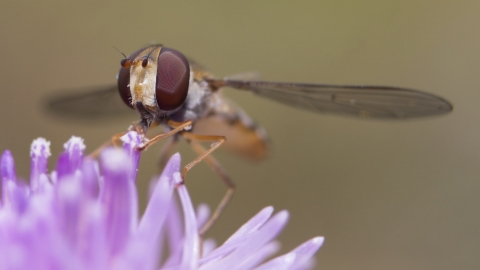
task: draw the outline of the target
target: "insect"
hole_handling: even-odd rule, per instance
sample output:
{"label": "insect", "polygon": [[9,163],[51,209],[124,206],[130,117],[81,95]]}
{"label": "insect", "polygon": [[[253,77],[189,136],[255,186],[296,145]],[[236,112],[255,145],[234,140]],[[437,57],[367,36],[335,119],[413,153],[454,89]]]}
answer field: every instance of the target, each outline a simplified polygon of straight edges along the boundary
{"label": "insect", "polygon": [[[220,177],[227,186],[227,191],[211,218],[199,232],[202,237],[213,224],[232,197],[235,186],[231,179],[210,153],[223,144],[226,148],[251,158],[260,158],[267,152],[265,131],[258,126],[239,108],[222,96],[222,88],[227,87],[250,92],[285,104],[319,113],[382,119],[403,119],[444,114],[452,111],[452,105],[443,98],[424,92],[394,87],[357,85],[336,85],[276,82],[215,78],[205,69],[176,50],[160,45],[152,45],[138,50],[122,60],[118,76],[117,86],[84,93],[55,97],[49,103],[49,110],[62,114],[77,114],[94,117],[120,114],[117,105],[122,102],[111,102],[120,97],[123,102],[122,106],[137,111],[141,119],[130,128],[144,135],[152,126],[162,125],[167,128],[166,132],[146,140],[138,149],[143,150],[158,140],[169,138],[161,154],[164,161],[179,138],[186,139],[199,156],[184,167],[183,175],[184,179],[187,172],[200,161],[205,160]],[[202,146],[201,142],[213,142],[208,150]]]}

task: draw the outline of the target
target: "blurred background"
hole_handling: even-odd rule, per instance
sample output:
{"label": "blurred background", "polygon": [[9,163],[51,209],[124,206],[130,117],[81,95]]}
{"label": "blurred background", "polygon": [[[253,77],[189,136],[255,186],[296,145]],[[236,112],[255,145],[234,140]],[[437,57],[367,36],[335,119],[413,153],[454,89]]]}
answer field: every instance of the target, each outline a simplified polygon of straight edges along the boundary
{"label": "blurred background", "polygon": [[[237,103],[268,131],[272,142],[272,150],[267,160],[255,164],[221,151],[214,153],[238,185],[236,196],[209,235],[221,243],[245,221],[267,205],[289,210],[292,218],[280,238],[283,253],[316,235],[326,236],[325,244],[316,255],[318,269],[480,269],[480,126],[477,121],[480,116],[480,50],[478,1],[438,1],[428,0],[406,1],[348,1],[267,2],[183,1],[118,2],[108,1],[2,3],[0,11],[1,59],[0,79],[1,86],[0,150],[12,149],[19,175],[29,176],[29,148],[32,140],[40,136],[52,141],[52,166],[69,137],[77,134],[85,139],[88,153],[115,134],[125,130],[138,116],[133,112],[117,119],[80,123],[55,118],[44,111],[45,98],[55,93],[113,84],[122,57],[111,45],[128,54],[154,41],[176,49],[201,63],[219,77],[246,71],[257,71],[267,80],[320,83],[392,85],[423,90],[442,96],[453,103],[454,111],[447,115],[408,121],[376,121],[318,115],[284,106],[248,93],[226,89],[225,94]],[[214,207],[226,190],[206,165],[200,164],[189,173],[188,186],[195,204],[205,202]],[[142,156],[138,190],[144,207],[149,181],[155,173],[161,145],[155,145]],[[184,164],[196,157],[184,142],[175,149],[181,152]]]}

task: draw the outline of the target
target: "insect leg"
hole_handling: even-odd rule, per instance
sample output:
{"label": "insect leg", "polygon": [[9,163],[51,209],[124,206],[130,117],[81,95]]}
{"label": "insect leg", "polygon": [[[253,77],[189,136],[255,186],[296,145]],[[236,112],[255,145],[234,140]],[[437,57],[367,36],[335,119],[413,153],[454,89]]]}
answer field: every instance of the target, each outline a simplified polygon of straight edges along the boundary
{"label": "insect leg", "polygon": [[126,134],[126,132],[121,132],[123,133],[118,133],[113,135],[110,140],[98,147],[87,156],[86,158],[90,158],[91,159],[95,158],[99,155],[102,150],[111,145],[115,146],[113,147],[118,147],[117,145],[117,141],[119,141],[122,136]]}
{"label": "insect leg", "polygon": [[175,128],[170,131],[158,135],[139,145],[137,149],[140,151],[142,151],[148,148],[148,147],[162,139],[169,137],[177,133],[189,128],[192,124],[191,120],[188,121],[179,123],[179,122],[168,121],[168,125],[175,126]]}
{"label": "insect leg", "polygon": [[[227,191],[215,210],[213,214],[201,229],[199,234],[202,239],[207,232],[212,227],[231,199],[235,190],[235,184],[215,158],[209,154],[219,147],[225,140],[225,136],[206,136],[194,134],[187,132],[180,133],[189,143],[192,147],[199,155],[195,160],[186,165],[182,173],[182,177],[184,181],[187,172],[195,165],[204,159],[214,172],[218,174],[227,187]],[[207,150],[199,143],[203,141],[214,141],[214,144]]]}

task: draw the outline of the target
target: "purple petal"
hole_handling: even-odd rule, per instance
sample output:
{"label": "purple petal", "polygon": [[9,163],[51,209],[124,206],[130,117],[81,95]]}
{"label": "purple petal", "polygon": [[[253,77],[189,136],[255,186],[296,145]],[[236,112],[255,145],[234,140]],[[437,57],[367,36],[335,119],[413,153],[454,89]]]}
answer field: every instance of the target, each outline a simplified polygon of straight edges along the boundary
{"label": "purple petal", "polygon": [[57,178],[60,179],[65,176],[73,174],[80,169],[83,161],[83,157],[85,148],[85,145],[82,138],[73,136],[64,144],[65,151],[59,157],[57,164]]}
{"label": "purple petal", "polygon": [[2,181],[2,202],[5,203],[6,197],[6,193],[7,183],[11,181],[15,183],[16,181],[16,177],[14,161],[13,157],[10,151],[6,150],[3,154],[0,161],[0,170]]}
{"label": "purple petal", "polygon": [[19,213],[23,213],[26,209],[28,205],[30,192],[29,188],[26,184],[21,181],[15,182],[11,181],[7,181],[2,187],[3,197],[3,205],[9,205]]}
{"label": "purple petal", "polygon": [[85,148],[86,148],[82,138],[78,137],[72,136],[69,141],[64,144],[65,152],[68,153],[69,161],[69,167],[72,173],[79,169],[82,163]]}
{"label": "purple petal", "polygon": [[54,187],[51,183],[47,175],[45,174],[41,174],[38,179],[38,184],[37,189],[35,193],[41,193],[50,192],[52,191]]}
{"label": "purple petal", "polygon": [[289,254],[291,253],[275,258],[264,264],[263,264],[255,269],[257,270],[287,270],[292,268],[295,261],[295,254]]}
{"label": "purple petal", "polygon": [[210,216],[210,209],[207,204],[201,204],[199,205],[198,205],[196,213],[198,226],[198,230],[200,230],[205,224],[208,220]]}
{"label": "purple petal", "polygon": [[82,181],[81,181],[83,193],[87,196],[92,198],[96,198],[99,193],[99,176],[100,178],[98,164],[95,160],[86,159],[83,163],[81,171],[81,177]]}
{"label": "purple petal", "polygon": [[[239,269],[243,269],[242,264],[249,256],[254,256],[257,251],[263,246],[275,238],[280,232],[286,224],[289,216],[287,211],[281,211],[267,221],[259,230],[244,236],[244,241],[238,243],[238,247],[225,257],[218,261],[215,265],[214,269],[223,269],[232,268],[232,265],[235,265]],[[222,249],[223,245],[217,249],[218,250]]]}
{"label": "purple petal", "polygon": [[105,235],[108,228],[105,228],[104,224],[105,220],[105,212],[100,204],[89,204],[85,210],[85,222],[82,228],[80,238],[82,242],[87,243],[87,245],[80,246],[79,252],[82,258],[82,261],[88,263],[84,269],[108,269],[108,248]]}
{"label": "purple petal", "polygon": [[[173,177],[174,173],[175,173],[180,171],[181,161],[181,157],[179,153],[175,153],[170,159],[168,163],[169,163],[164,169],[162,173],[162,175],[166,175],[171,176]],[[175,182],[175,178],[171,178],[171,181]],[[171,162],[171,166],[170,164]]]}
{"label": "purple petal", "polygon": [[13,157],[10,151],[9,150],[5,150],[1,158],[0,165],[0,170],[2,178],[2,179],[6,179],[16,181],[16,175],[14,161]]}
{"label": "purple petal", "polygon": [[129,250],[130,255],[135,262],[134,266],[139,269],[151,269],[157,265],[148,265],[153,262],[157,262],[159,243],[158,239],[161,229],[165,222],[172,198],[173,191],[175,187],[172,174],[168,175],[169,172],[175,171],[179,172],[180,158],[180,154],[175,154],[166,165],[166,169],[162,174],[154,189],[144,214],[139,224],[138,230],[136,234],[136,240]]}
{"label": "purple petal", "polygon": [[243,225],[231,236],[224,243],[228,243],[242,237],[246,234],[256,231],[266,222],[267,222],[273,212],[274,208],[271,206],[269,206],[264,208],[258,213]]}
{"label": "purple petal", "polygon": [[57,168],[56,173],[56,177],[57,181],[65,176],[70,174],[69,164],[68,153],[63,153],[59,155],[56,168]]}
{"label": "purple petal", "polygon": [[195,214],[192,203],[185,185],[180,183],[183,183],[181,176],[178,171],[174,176],[176,184],[180,184],[177,189],[183,209],[184,214],[185,226],[185,234],[183,256],[181,265],[179,269],[195,269],[197,265],[199,253],[199,238]]}
{"label": "purple petal", "polygon": [[24,263],[31,269],[39,269],[39,266],[44,266],[40,269],[50,268],[57,269],[65,268],[68,263],[75,263],[72,259],[70,248],[65,248],[64,244],[65,240],[63,236],[59,231],[58,224],[59,221],[54,211],[53,204],[53,194],[48,192],[31,195],[28,212],[19,219],[18,225],[16,242],[26,249],[28,258]]}
{"label": "purple petal", "polygon": [[124,135],[120,138],[124,143],[124,148],[130,157],[135,170],[133,170],[133,178],[135,181],[137,175],[139,159],[140,159],[140,152],[136,149],[138,145],[142,142],[142,138],[141,137],[137,132],[133,131],[130,131]]}
{"label": "purple petal", "polygon": [[316,237],[304,243],[295,249],[290,252],[290,253],[294,253],[296,254],[294,266],[299,269],[301,268],[305,268],[304,266],[308,265],[311,260],[313,256],[323,244],[324,240],[324,237]]}
{"label": "purple petal", "polygon": [[101,161],[104,179],[104,187],[101,200],[108,210],[106,218],[107,241],[112,254],[116,254],[123,250],[130,234],[136,225],[137,213],[138,209],[134,209],[137,204],[136,191],[134,183],[131,178],[133,167],[127,154],[122,150],[110,148],[103,151],[101,155]]}
{"label": "purple petal", "polygon": [[157,227],[161,224],[163,224],[163,220],[166,216],[170,207],[171,196],[175,187],[174,183],[173,172],[178,172],[180,167],[180,163],[181,161],[180,156],[178,153],[171,157],[166,166],[159,180],[156,185],[148,204],[144,214],[139,224],[138,233],[142,234],[151,231],[153,227]]}
{"label": "purple petal", "polygon": [[213,239],[206,239],[203,241],[203,245],[202,250],[204,256],[210,254],[217,246],[216,241]]}
{"label": "purple petal", "polygon": [[276,241],[267,244],[262,247],[257,251],[249,257],[247,258],[243,261],[242,262],[240,266],[241,269],[251,269],[257,266],[271,256],[277,252],[280,248],[280,244]]}
{"label": "purple petal", "polygon": [[279,257],[275,258],[264,264],[257,269],[304,269],[308,264],[308,262],[316,252],[322,245],[324,241],[324,237],[316,237],[302,244],[290,252],[286,254]]}
{"label": "purple petal", "polygon": [[30,180],[31,192],[35,192],[38,186],[38,181],[40,174],[47,174],[48,157],[51,155],[50,150],[50,143],[43,138],[39,138],[34,140],[31,146],[30,157],[31,155],[31,176]]}
{"label": "purple petal", "polygon": [[256,231],[263,225],[267,222],[273,212],[274,208],[270,206],[263,209],[243,225],[228,239],[225,242],[222,246],[211,252],[208,256],[204,256],[200,261],[200,264],[204,264],[211,260],[216,260],[220,258],[225,256],[231,252],[237,247],[245,242],[247,240],[244,236]]}
{"label": "purple petal", "polygon": [[56,191],[56,199],[55,204],[57,207],[57,212],[56,214],[60,224],[60,228],[68,243],[71,248],[76,248],[75,243],[79,242],[78,236],[79,226],[83,225],[81,221],[82,207],[82,190],[80,181],[71,176],[65,178],[57,184]]}
{"label": "purple petal", "polygon": [[183,226],[177,201],[173,199],[170,205],[170,209],[168,209],[166,229],[166,234],[168,242],[168,246],[170,250],[170,254],[162,267],[163,268],[173,268],[177,267],[180,263],[182,258],[183,245],[182,245],[184,238],[182,230]]}
{"label": "purple petal", "polygon": [[0,169],[2,180],[2,202],[4,206],[10,204],[14,209],[20,213],[23,213],[26,208],[28,204],[28,198],[30,193],[29,189],[25,183],[21,181],[17,181],[16,177],[14,161],[13,157],[10,151],[6,150],[3,154],[0,163]]}
{"label": "purple petal", "polygon": [[[182,229],[183,223],[180,217],[180,213],[176,199],[172,199],[168,210],[166,224],[166,230],[165,232],[167,237],[170,254],[165,262],[161,268],[177,267],[179,263],[180,264],[182,256],[183,246],[182,244],[184,239]],[[173,178],[173,174],[179,172],[181,163],[181,158],[179,153],[175,153],[170,159],[167,165],[163,170],[162,175],[168,176],[172,176],[172,181],[174,182]]]}

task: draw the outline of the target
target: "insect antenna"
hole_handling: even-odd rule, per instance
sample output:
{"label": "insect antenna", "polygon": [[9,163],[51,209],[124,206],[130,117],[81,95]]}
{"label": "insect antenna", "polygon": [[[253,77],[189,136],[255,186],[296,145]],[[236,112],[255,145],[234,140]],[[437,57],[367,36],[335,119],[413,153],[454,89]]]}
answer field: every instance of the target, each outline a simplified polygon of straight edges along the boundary
{"label": "insect antenna", "polygon": [[147,56],[142,62],[142,67],[144,67],[145,68],[148,64],[148,58],[149,60],[151,53],[159,46],[156,46],[153,48],[152,49]]}
{"label": "insect antenna", "polygon": [[127,68],[131,66],[131,62],[130,59],[128,59],[126,55],[117,48],[116,47],[112,45],[113,48],[115,49],[124,56],[124,59],[121,60],[121,65],[123,68]]}

